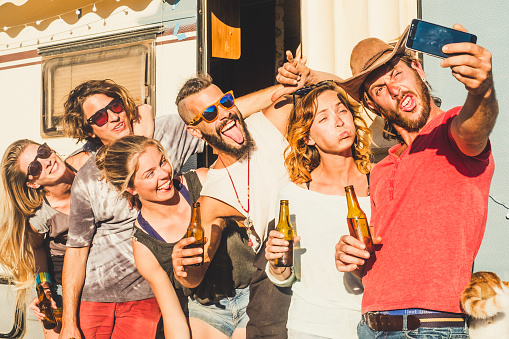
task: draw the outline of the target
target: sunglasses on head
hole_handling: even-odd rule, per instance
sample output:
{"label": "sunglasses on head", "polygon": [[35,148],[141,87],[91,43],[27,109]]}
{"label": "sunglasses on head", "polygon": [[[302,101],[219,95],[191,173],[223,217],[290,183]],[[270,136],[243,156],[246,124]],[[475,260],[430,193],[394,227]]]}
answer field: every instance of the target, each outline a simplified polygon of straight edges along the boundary
{"label": "sunglasses on head", "polygon": [[218,116],[218,105],[222,106],[224,109],[228,109],[232,108],[235,104],[235,99],[233,93],[233,91],[229,91],[220,98],[217,102],[210,106],[206,108],[199,114],[193,119],[189,123],[189,125],[193,125],[197,123],[201,119],[209,123],[210,123],[216,120]]}
{"label": "sunglasses on head", "polygon": [[108,109],[114,113],[119,114],[124,110],[124,106],[122,100],[118,98],[115,98],[105,107],[101,109],[94,113],[91,117],[86,120],[90,125],[94,124],[100,127],[104,125],[108,122]]}
{"label": "sunglasses on head", "polygon": [[45,142],[44,144],[40,145],[37,150],[37,153],[34,159],[29,165],[27,169],[27,177],[30,175],[34,177],[36,177],[40,175],[42,171],[42,164],[36,159],[45,159],[49,158],[53,151],[52,150]]}
{"label": "sunglasses on head", "polygon": [[295,107],[295,96],[303,97],[309,93],[314,89],[322,86],[327,85],[334,83],[334,81],[332,80],[325,80],[318,83],[305,87],[299,89],[295,91],[291,94],[293,97],[293,104]]}

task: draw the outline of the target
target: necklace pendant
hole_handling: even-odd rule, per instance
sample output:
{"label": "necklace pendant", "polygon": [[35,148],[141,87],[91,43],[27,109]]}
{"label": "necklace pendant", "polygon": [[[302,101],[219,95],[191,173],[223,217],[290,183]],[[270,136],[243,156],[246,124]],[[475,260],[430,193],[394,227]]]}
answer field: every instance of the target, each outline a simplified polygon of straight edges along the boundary
{"label": "necklace pendant", "polygon": [[247,235],[249,240],[248,243],[248,244],[251,248],[253,246],[253,242],[251,238],[252,232],[251,227],[252,229],[253,224],[252,220],[249,215],[244,221],[244,225],[246,228]]}
{"label": "necklace pendant", "polygon": [[248,235],[252,234],[251,233],[251,228],[253,225],[252,219],[251,219],[249,215],[244,221],[244,225],[247,229]]}

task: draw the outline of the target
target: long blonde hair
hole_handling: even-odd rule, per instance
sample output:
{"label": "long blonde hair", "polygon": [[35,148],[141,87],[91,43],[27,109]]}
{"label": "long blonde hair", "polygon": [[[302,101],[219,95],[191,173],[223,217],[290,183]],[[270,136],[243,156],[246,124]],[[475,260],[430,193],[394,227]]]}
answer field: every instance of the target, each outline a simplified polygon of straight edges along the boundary
{"label": "long blonde hair", "polygon": [[25,307],[30,289],[34,286],[35,276],[35,260],[29,234],[33,232],[29,226],[28,219],[43,202],[45,192],[43,188],[34,189],[27,186],[26,175],[19,166],[19,156],[31,144],[40,145],[28,139],[22,139],[11,144],[4,154],[1,164],[0,187],[0,263],[11,277],[9,278],[18,290],[16,301],[16,307]]}
{"label": "long blonde hair", "polygon": [[311,173],[320,163],[320,156],[318,151],[314,145],[307,145],[306,142],[309,138],[310,129],[318,108],[318,97],[327,90],[331,90],[337,93],[339,99],[351,112],[356,130],[356,136],[352,148],[352,154],[358,169],[363,174],[369,173],[371,167],[370,162],[371,153],[370,146],[371,131],[360,114],[360,106],[352,100],[348,100],[344,91],[332,82],[328,82],[313,89],[304,97],[300,99],[290,114],[287,132],[288,145],[285,151],[285,165],[291,181],[300,184],[307,182],[311,180]]}

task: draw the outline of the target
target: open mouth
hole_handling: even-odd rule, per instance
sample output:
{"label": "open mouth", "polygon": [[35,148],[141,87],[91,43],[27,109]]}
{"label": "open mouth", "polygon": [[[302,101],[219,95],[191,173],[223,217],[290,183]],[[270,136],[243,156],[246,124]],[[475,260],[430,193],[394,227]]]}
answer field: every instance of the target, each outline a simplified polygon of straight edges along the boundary
{"label": "open mouth", "polygon": [[55,160],[53,163],[53,164],[50,169],[49,174],[51,174],[58,170],[58,164]]}
{"label": "open mouth", "polygon": [[157,190],[160,191],[167,191],[171,190],[172,186],[172,180],[169,180],[167,181],[163,184],[159,186],[158,186]]}
{"label": "open mouth", "polygon": [[238,125],[236,120],[231,120],[225,124],[221,129],[221,134],[231,139],[237,143],[241,145],[244,141],[244,137]]}
{"label": "open mouth", "polygon": [[409,94],[406,94],[400,102],[399,106],[402,111],[409,112],[413,110],[416,106],[416,101],[414,96]]}
{"label": "open mouth", "polygon": [[124,122],[120,122],[119,124],[115,125],[116,126],[112,129],[115,131],[121,131],[123,130],[125,125],[124,126]]}

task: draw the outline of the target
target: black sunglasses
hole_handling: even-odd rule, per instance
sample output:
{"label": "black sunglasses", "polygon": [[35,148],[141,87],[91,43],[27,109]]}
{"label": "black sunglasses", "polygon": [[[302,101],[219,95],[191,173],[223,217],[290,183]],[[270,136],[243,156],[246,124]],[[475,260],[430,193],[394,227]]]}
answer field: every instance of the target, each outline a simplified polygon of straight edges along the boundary
{"label": "black sunglasses", "polygon": [[295,96],[303,97],[304,96],[310,93],[313,89],[334,83],[334,81],[332,80],[325,80],[318,83],[305,87],[299,89],[295,91],[291,94],[293,98],[293,104],[295,107]]}
{"label": "black sunglasses", "polygon": [[27,169],[27,179],[29,175],[36,177],[40,175],[42,171],[42,164],[36,159],[45,159],[49,158],[53,151],[52,150],[45,142],[44,144],[40,145],[37,150],[37,153],[34,159],[29,165]]}
{"label": "black sunglasses", "polygon": [[94,124],[100,127],[104,125],[108,122],[108,110],[112,111],[113,113],[117,114],[121,113],[124,109],[123,101],[118,98],[115,98],[105,107],[101,109],[94,113],[91,117],[86,120],[90,125]]}

